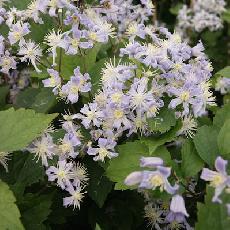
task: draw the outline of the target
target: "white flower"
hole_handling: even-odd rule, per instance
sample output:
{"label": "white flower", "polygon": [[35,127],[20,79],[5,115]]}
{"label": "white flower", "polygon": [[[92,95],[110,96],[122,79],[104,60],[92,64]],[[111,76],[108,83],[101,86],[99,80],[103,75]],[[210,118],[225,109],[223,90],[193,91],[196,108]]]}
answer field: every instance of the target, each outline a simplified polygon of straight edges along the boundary
{"label": "white flower", "polygon": [[45,40],[46,42],[44,43],[51,47],[48,50],[48,52],[52,52],[53,56],[53,63],[54,67],[56,64],[55,60],[57,56],[57,51],[55,50],[59,47],[64,49],[65,47],[65,43],[63,39],[63,36],[67,33],[61,33],[61,32],[59,29],[57,32],[53,29],[52,31],[45,36]]}
{"label": "white flower", "polygon": [[63,200],[63,204],[65,207],[73,205],[75,210],[76,206],[79,210],[80,208],[80,203],[84,197],[84,193],[85,193],[87,192],[82,192],[82,190],[83,188],[79,186],[74,189],[74,187],[70,185],[66,190],[68,191],[70,195],[69,197],[65,197]]}
{"label": "white flower", "polygon": [[4,167],[7,172],[8,172],[7,162],[9,159],[9,157],[8,157],[10,153],[6,152],[0,152],[0,164]]}
{"label": "white flower", "polygon": [[42,165],[46,166],[47,168],[48,164],[48,159],[52,159],[55,152],[55,145],[53,142],[52,136],[50,134],[46,133],[39,138],[34,141],[30,146],[26,148],[29,152],[34,153],[37,158],[37,162],[40,158],[42,161]]}
{"label": "white flower", "polygon": [[18,54],[23,56],[20,60],[24,62],[27,61],[27,60],[31,62],[31,63],[34,67],[37,72],[41,72],[36,65],[36,61],[40,61],[39,60],[42,55],[42,49],[38,46],[40,45],[36,45],[33,41],[29,40],[30,41],[23,41],[18,45],[20,45],[20,49],[18,53]]}

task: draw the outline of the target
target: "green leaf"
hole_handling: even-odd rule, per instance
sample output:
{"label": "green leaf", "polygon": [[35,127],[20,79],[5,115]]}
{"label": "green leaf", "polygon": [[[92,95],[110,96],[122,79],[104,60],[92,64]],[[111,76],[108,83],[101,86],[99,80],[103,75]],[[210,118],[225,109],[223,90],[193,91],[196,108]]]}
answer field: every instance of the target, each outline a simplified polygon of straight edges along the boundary
{"label": "green leaf", "polygon": [[215,160],[219,153],[219,151],[217,143],[217,138],[219,130],[214,126],[206,126],[206,125],[199,128],[198,128],[195,138],[194,136],[194,141],[196,149],[200,157],[209,165],[213,165]]}
{"label": "green leaf", "polygon": [[[150,156],[149,152],[147,146],[140,142],[140,141],[137,141],[133,142],[128,142],[125,144],[118,146],[118,150],[119,156],[111,160],[109,165],[106,171],[106,174],[112,181],[117,182],[115,186],[115,190],[123,190],[130,189],[130,187],[126,186],[124,183],[125,178],[132,172],[141,170],[140,165],[140,158],[143,156],[148,157],[146,156]],[[151,156],[159,157],[161,157],[164,161],[165,165],[172,165],[171,157],[165,146],[161,146],[156,149],[156,150]]]}
{"label": "green leaf", "polygon": [[176,124],[175,112],[167,108],[163,108],[158,115],[154,118],[148,120],[148,124],[151,131],[158,131],[162,133],[166,132],[166,131],[170,130],[170,128]]}
{"label": "green leaf", "polygon": [[230,119],[229,119],[227,120],[226,120],[224,124],[219,133],[218,138],[218,145],[220,152],[220,154],[224,156],[228,156],[230,153],[230,147],[229,143],[230,139]]}
{"label": "green leaf", "polygon": [[147,145],[149,149],[149,154],[152,154],[157,148],[158,147],[168,142],[175,140],[177,132],[180,130],[181,126],[181,122],[177,122],[176,126],[172,128],[172,129],[165,133],[161,135],[156,137],[152,137],[142,138],[141,141]]}
{"label": "green leaf", "polygon": [[[92,49],[88,49],[85,54],[81,55],[80,54],[76,55],[66,55],[62,52],[61,76],[65,79],[70,79],[70,76],[73,76],[73,70],[79,66],[82,73],[90,72],[89,71],[91,67],[95,64],[97,55],[100,49],[101,45],[99,44],[95,44],[95,45]],[[60,53],[60,51],[59,54],[57,58],[58,61]]]}
{"label": "green leaf", "polygon": [[198,221],[195,226],[195,230],[204,230],[208,229],[213,230],[225,230],[229,229],[230,224],[230,220],[228,216],[227,215],[227,209],[225,205],[226,204],[213,203],[212,200],[214,193],[213,189],[209,188],[208,189],[207,194],[205,197],[205,203],[206,204],[198,203],[197,208],[198,206]]}
{"label": "green leaf", "polygon": [[26,229],[41,230],[45,230],[47,229],[43,223],[48,217],[49,214],[51,213],[52,195],[41,195],[27,194],[24,199],[21,210],[22,216],[22,221]]}
{"label": "green leaf", "polygon": [[89,177],[90,179],[89,184],[87,188],[89,196],[93,199],[100,208],[102,207],[106,199],[108,194],[111,192],[113,184],[112,182],[108,180],[106,176],[104,176],[104,174],[105,170],[94,162],[90,162],[87,164],[87,168],[89,173]]}
{"label": "green leaf", "polygon": [[185,177],[190,177],[196,175],[203,167],[204,163],[202,159],[199,156],[192,141],[191,140],[187,140],[183,143],[181,152],[182,154],[182,162],[181,167]]}
{"label": "green leaf", "polygon": [[118,150],[119,156],[111,160],[109,165],[106,171],[106,175],[108,176],[111,181],[116,182],[115,189],[117,190],[121,190],[130,189],[130,187],[126,186],[124,183],[125,178],[132,172],[135,171],[140,170],[140,169],[139,165],[141,156],[149,156],[149,152],[147,147],[139,141],[134,141],[136,142],[128,142],[125,144],[118,146]]}
{"label": "green leaf", "polygon": [[9,7],[14,7],[20,10],[25,10],[31,1],[32,0],[19,0],[21,1],[15,0],[11,0],[7,5],[11,6]]}
{"label": "green leaf", "polygon": [[41,161],[37,162],[37,159],[34,159],[34,155],[29,153],[25,153],[19,152],[20,153],[15,153],[12,160],[13,160],[13,168],[10,168],[10,173],[8,174],[14,173],[15,175],[15,182],[11,187],[17,197],[18,197],[23,194],[24,191],[26,186],[29,186],[33,184],[38,182],[43,179],[45,175],[44,168],[41,164]]}
{"label": "green leaf", "polygon": [[22,149],[25,147],[36,138],[41,135],[42,132],[47,128],[50,123],[58,114],[43,114],[37,113],[33,110],[27,110],[23,109],[15,110],[12,108],[5,111],[0,111],[0,133],[1,131],[0,140],[0,151],[10,152]]}
{"label": "green leaf", "polygon": [[224,124],[227,119],[230,119],[230,104],[226,104],[226,105],[217,111],[217,112],[213,120],[213,124],[218,127],[221,128]]}
{"label": "green leaf", "polygon": [[228,66],[224,68],[217,72],[216,75],[223,77],[230,78],[230,66]]}
{"label": "green leaf", "polygon": [[6,97],[9,92],[9,86],[1,86],[0,89],[0,108],[2,108],[6,103]]}
{"label": "green leaf", "polygon": [[0,229],[5,230],[23,230],[24,228],[20,220],[20,213],[15,203],[16,201],[14,195],[7,184],[0,180],[0,225]]}
{"label": "green leaf", "polygon": [[169,9],[170,13],[174,15],[178,15],[179,11],[183,6],[183,4],[181,3],[179,3],[173,6]]}
{"label": "green leaf", "polygon": [[229,23],[230,23],[230,9],[228,9],[224,12],[223,13],[221,17],[223,20]]}
{"label": "green leaf", "polygon": [[100,226],[98,226],[100,225],[96,223],[96,225],[95,230],[102,230]]}
{"label": "green leaf", "polygon": [[50,88],[28,88],[25,90],[20,92],[17,97],[16,100],[16,107],[19,108],[27,108],[35,110],[36,112],[45,113],[49,111],[57,102],[56,98],[55,96]]}
{"label": "green leaf", "polygon": [[103,69],[105,67],[105,63],[109,61],[109,58],[104,58],[102,59],[97,62],[90,68],[89,73],[91,78],[92,88],[92,94],[94,95],[99,90],[101,81],[101,75],[102,67]]}
{"label": "green leaf", "polygon": [[45,170],[40,161],[37,162],[37,159],[34,158],[34,154],[33,154],[26,152],[14,152],[10,158],[10,162],[9,160],[8,165],[9,172],[2,171],[0,175],[0,177],[3,181],[7,182],[17,199],[17,200],[21,200],[22,197],[24,193],[25,189],[34,184],[44,180],[45,172]]}

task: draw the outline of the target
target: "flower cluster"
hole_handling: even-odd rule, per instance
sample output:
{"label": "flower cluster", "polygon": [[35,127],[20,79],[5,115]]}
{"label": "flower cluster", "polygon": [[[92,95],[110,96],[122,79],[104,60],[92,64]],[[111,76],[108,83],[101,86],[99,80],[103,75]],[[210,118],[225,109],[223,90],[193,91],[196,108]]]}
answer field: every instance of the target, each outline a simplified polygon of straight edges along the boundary
{"label": "flower cluster", "polygon": [[78,66],[74,71],[74,76],[71,76],[70,80],[65,84],[63,86],[61,83],[61,78],[58,71],[57,71],[53,69],[49,69],[46,71],[50,74],[50,78],[43,80],[44,87],[49,87],[54,89],[52,90],[55,95],[57,95],[68,103],[69,102],[73,104],[77,102],[78,102],[79,97],[79,93],[84,93],[89,92],[91,88],[91,83],[87,81],[90,80],[89,74],[81,74],[80,69]]}
{"label": "flower cluster", "polygon": [[177,30],[182,32],[182,34],[186,34],[187,30],[195,30],[196,32],[200,32],[206,29],[213,31],[219,30],[223,27],[223,23],[221,18],[221,14],[225,11],[225,6],[226,4],[224,0],[193,0],[190,6],[184,5],[183,6],[179,11],[178,16],[178,21]]}
{"label": "flower cluster", "polygon": [[[54,143],[53,136],[49,133],[54,131],[49,129],[40,137],[32,142],[26,149],[37,157],[37,160],[41,159],[42,164],[47,168],[46,172],[49,181],[56,181],[57,185],[62,189],[67,191],[71,196],[64,198],[63,203],[64,206],[68,206],[73,205],[74,209],[76,207],[80,208],[80,203],[84,196],[85,191],[83,191],[86,185],[88,180],[88,176],[86,168],[80,163],[75,163],[74,158],[75,160],[82,148],[81,135],[80,131],[78,126],[73,123],[72,116],[68,115],[64,115],[64,119],[62,127],[66,132],[63,138],[59,139],[58,143]],[[58,161],[56,166],[49,166],[53,162],[50,160],[55,160],[59,160]]]}
{"label": "flower cluster", "polygon": [[122,1],[124,0],[101,0],[100,3],[103,7],[99,8],[96,8],[95,11],[103,16],[106,20],[107,21],[111,22],[115,26],[116,26],[118,31],[118,35],[123,35],[126,30],[130,25],[134,30],[136,25],[144,23],[150,19],[148,18],[154,14],[154,6],[151,0],[141,0],[141,4],[138,4],[134,5],[132,0]]}
{"label": "flower cluster", "polygon": [[172,197],[170,204],[166,202],[162,202],[161,200],[153,201],[149,201],[144,210],[145,212],[144,216],[148,222],[148,226],[150,227],[158,230],[163,229],[188,229],[188,230],[192,229],[189,225],[186,219],[189,215],[186,209],[184,200],[182,196],[177,194]]}
{"label": "flower cluster", "polygon": [[[31,40],[26,38],[31,32],[31,23],[38,23],[43,24],[42,15],[48,14],[52,17],[62,17],[65,25],[69,27],[69,30],[64,32],[60,29],[56,31],[54,29],[47,34],[44,39],[44,43],[48,46],[47,52],[52,54],[53,60],[53,66],[57,66],[56,59],[58,55],[57,49],[64,49],[67,55],[73,55],[77,54],[82,50],[92,48],[96,42],[103,43],[108,42],[109,36],[114,36],[114,29],[111,24],[106,21],[100,14],[91,14],[86,12],[80,12],[73,2],[66,0],[59,0],[55,1],[47,0],[35,0],[28,6],[26,10],[17,10],[15,7],[6,12],[5,8],[1,8],[0,13],[2,13],[0,19],[0,24],[5,23],[9,30],[8,36],[6,37],[0,36],[0,52],[1,60],[0,62],[1,72],[8,74],[9,70],[16,69],[17,63],[22,62],[31,63],[37,72],[41,71],[37,66],[43,54],[40,45]],[[17,52],[12,53],[12,50],[7,49],[6,43],[17,48]]]}
{"label": "flower cluster", "polygon": [[[205,114],[207,106],[215,105],[215,100],[210,89],[210,85],[209,80],[211,76],[212,67],[203,52],[204,49],[201,43],[192,48],[181,41],[179,34],[172,34],[165,29],[161,28],[159,33],[153,32],[153,28],[142,25],[137,33],[130,35],[130,42],[123,48],[121,48],[121,56],[127,56],[130,60],[127,64],[121,61],[116,64],[115,60],[105,64],[105,68],[102,69],[102,75],[101,79],[102,87],[101,91],[96,95],[93,101],[85,105],[76,116],[85,128],[91,130],[92,138],[97,141],[103,139],[114,142],[125,133],[129,136],[133,133],[140,131],[147,136],[149,132],[147,123],[148,119],[154,118],[162,107],[166,106],[174,110],[177,117],[183,119],[183,125],[178,135],[192,136],[197,124],[194,118]],[[143,44],[135,39],[135,37],[144,38],[150,37],[153,41]],[[104,160],[105,156],[113,157],[118,155],[103,151],[104,157],[98,157],[93,159],[98,160]],[[166,105],[165,98],[169,98],[170,102]],[[92,154],[91,147],[88,153]]]}

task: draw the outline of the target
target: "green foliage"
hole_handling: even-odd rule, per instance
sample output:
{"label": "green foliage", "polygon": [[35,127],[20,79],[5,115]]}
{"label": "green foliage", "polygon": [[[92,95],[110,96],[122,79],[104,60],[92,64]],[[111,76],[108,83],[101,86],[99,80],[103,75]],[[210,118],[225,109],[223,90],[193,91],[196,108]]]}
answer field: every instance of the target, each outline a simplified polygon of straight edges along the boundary
{"label": "green foliage", "polygon": [[161,147],[156,148],[155,152],[151,153],[149,151],[146,145],[140,142],[140,141],[137,141],[133,142],[128,142],[122,145],[118,146],[119,157],[112,159],[106,171],[106,174],[112,181],[117,182],[115,186],[116,191],[117,190],[123,190],[130,189],[130,187],[126,186],[124,183],[125,178],[132,172],[135,171],[139,171],[141,170],[140,165],[140,158],[143,156],[147,157],[150,156],[161,157],[164,161],[166,166],[167,165],[172,165],[171,160],[170,154],[164,146],[159,146]]}
{"label": "green foliage", "polygon": [[183,4],[182,3],[178,3],[178,4],[172,6],[169,11],[170,11],[171,14],[176,15],[177,15],[180,9],[182,8]]}
{"label": "green foliage", "polygon": [[230,137],[230,119],[226,120],[224,124],[219,133],[218,138],[218,145],[220,152],[220,154],[224,156],[224,157],[228,157],[230,153],[230,143],[229,145]]}
{"label": "green foliage", "polygon": [[223,20],[229,23],[230,23],[230,9],[228,9],[223,13],[222,18]]}
{"label": "green foliage", "polygon": [[176,135],[179,130],[180,130],[181,126],[181,122],[177,122],[176,126],[172,128],[172,129],[165,133],[161,135],[157,136],[150,137],[141,139],[143,143],[144,143],[148,146],[149,150],[149,153],[152,154],[156,149],[158,147],[165,144],[166,143],[170,142],[176,139]]}
{"label": "green foliage", "polygon": [[44,195],[38,195],[30,194],[30,193],[25,196],[21,206],[22,221],[26,229],[41,230],[45,230],[47,229],[45,225],[43,223],[48,217],[51,211],[52,198],[52,194]]}
{"label": "green foliage", "polygon": [[199,202],[197,206],[198,208],[198,221],[195,227],[196,230],[204,230],[208,229],[215,230],[225,230],[229,229],[230,224],[230,220],[227,216],[227,210],[225,205],[224,204],[214,203],[212,201],[213,193],[214,193],[213,189],[209,188],[207,190],[207,194],[205,197],[205,204],[200,203]]}
{"label": "green foliage", "polygon": [[191,140],[187,140],[183,143],[181,152],[182,156],[182,160],[181,167],[185,177],[189,177],[194,176],[201,170],[204,165],[204,163],[202,159],[199,156],[192,141]]}
{"label": "green foliage", "polygon": [[148,124],[151,131],[158,131],[162,133],[163,133],[171,129],[172,126],[175,126],[176,123],[175,112],[166,108],[163,109],[159,111],[161,112],[154,118],[148,120]]}
{"label": "green foliage", "polygon": [[226,104],[225,106],[217,111],[216,115],[213,120],[213,124],[219,128],[221,128],[224,124],[227,119],[230,119],[230,104]]}
{"label": "green foliage", "polygon": [[0,225],[0,229],[5,230],[23,230],[24,228],[20,220],[20,213],[15,203],[17,201],[16,200],[12,192],[7,184],[0,180],[0,220],[1,218]]}
{"label": "green foliage", "polygon": [[15,7],[20,10],[24,10],[26,7],[27,9],[27,7],[31,1],[32,0],[19,0],[21,1],[15,0],[11,0],[10,2],[9,0],[7,5],[10,7]]}
{"label": "green foliage", "polygon": [[109,61],[109,59],[108,58],[104,58],[102,59],[97,62],[90,68],[89,73],[91,77],[92,89],[91,93],[94,95],[98,90],[100,88],[101,78],[101,74],[102,68],[106,67],[105,66],[105,63]]}
{"label": "green foliage", "polygon": [[92,162],[88,162],[87,167],[89,174],[89,178],[90,178],[88,187],[87,188],[89,196],[93,199],[100,208],[102,207],[108,195],[112,189],[113,185],[114,184],[110,181],[108,179],[104,174],[105,170],[94,162],[90,161]]}
{"label": "green foliage", "polygon": [[149,156],[148,148],[143,144],[139,141],[134,141],[136,142],[128,142],[125,144],[119,146],[118,148],[119,156],[113,159],[111,159],[110,164],[107,169],[106,171],[106,175],[110,178],[111,181],[117,182],[114,189],[121,190],[129,189],[129,187],[123,184],[125,179],[131,172],[136,171],[140,169],[139,164],[141,155],[142,156]]}
{"label": "green foliage", "polygon": [[58,114],[43,114],[37,113],[33,110],[27,110],[23,109],[15,110],[12,108],[5,111],[0,111],[0,128],[1,132],[0,141],[0,151],[6,152],[10,152],[22,149],[24,148],[37,137],[47,128],[50,123]]}
{"label": "green foliage", "polygon": [[199,128],[198,129],[195,137],[194,138],[194,143],[197,151],[200,157],[209,165],[213,165],[216,158],[219,154],[219,151],[217,143],[217,138],[219,130],[213,126],[206,126],[206,125]]}
{"label": "green foliage", "polygon": [[1,86],[0,89],[0,108],[3,108],[6,103],[6,99],[7,95],[9,92],[9,86]]}
{"label": "green foliage", "polygon": [[230,78],[230,66],[228,66],[224,68],[217,72],[216,75],[223,77]]}
{"label": "green foliage", "polygon": [[[65,55],[62,51],[61,56],[61,75],[63,78],[68,80],[73,74],[74,69],[78,67],[79,66],[82,73],[87,73],[94,64],[95,64],[97,55],[100,49],[101,45],[99,44],[95,44],[95,46],[91,49],[87,50],[84,54],[82,49],[81,51],[82,52],[77,55]],[[57,62],[59,60],[60,56],[60,51],[59,54],[57,58]]]}
{"label": "green foliage", "polygon": [[49,111],[57,102],[56,98],[52,91],[52,89],[48,88],[28,88],[19,93],[16,99],[16,107],[21,108],[33,109],[34,110],[37,112],[41,113],[45,113]]}
{"label": "green foliage", "polygon": [[26,188],[40,181],[43,181],[45,175],[45,171],[43,166],[35,159],[33,154],[25,152],[15,152],[10,158],[10,160],[8,166],[9,172],[1,172],[0,176],[0,180],[1,179],[8,183],[8,184],[13,191],[17,199],[21,199],[23,195]]}

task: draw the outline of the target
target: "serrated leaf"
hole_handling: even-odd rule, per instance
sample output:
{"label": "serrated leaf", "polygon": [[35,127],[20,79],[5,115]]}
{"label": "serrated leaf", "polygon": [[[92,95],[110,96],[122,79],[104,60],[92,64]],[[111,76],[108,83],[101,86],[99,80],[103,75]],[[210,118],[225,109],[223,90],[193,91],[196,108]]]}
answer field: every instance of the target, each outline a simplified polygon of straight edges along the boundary
{"label": "serrated leaf", "polygon": [[230,143],[229,145],[230,137],[230,119],[226,120],[224,124],[219,133],[218,138],[218,145],[220,152],[220,154],[227,157],[230,153]]}
{"label": "serrated leaf", "polygon": [[41,230],[46,230],[46,228],[44,224],[43,223],[48,217],[51,211],[52,198],[52,194],[46,195],[39,195],[27,194],[24,199],[24,200],[22,204],[22,221],[26,229]]}
{"label": "serrated leaf", "polygon": [[0,133],[1,131],[0,140],[0,151],[10,152],[22,149],[25,147],[36,138],[41,135],[42,132],[47,128],[50,123],[58,114],[45,114],[37,113],[33,110],[27,110],[23,109],[15,110],[12,108],[5,111],[0,111]]}
{"label": "serrated leaf", "polygon": [[194,145],[191,140],[187,140],[183,143],[181,152],[182,156],[182,160],[181,167],[185,177],[190,177],[196,175],[202,168],[204,164],[204,162],[199,156],[196,150]]}
{"label": "serrated leaf", "polygon": [[57,101],[55,96],[50,88],[28,88],[25,90],[20,92],[17,97],[16,100],[16,104],[15,102],[16,107],[21,108],[27,108],[35,110],[36,112],[45,113],[49,111],[57,102]]}
{"label": "serrated leaf", "polygon": [[24,228],[20,220],[20,213],[16,204],[15,205],[16,200],[12,192],[7,184],[0,180],[0,225],[0,229],[5,230],[23,230]]}
{"label": "serrated leaf", "polygon": [[217,111],[217,112],[213,120],[213,124],[218,127],[221,128],[224,124],[227,119],[230,119],[230,104],[226,104],[226,105]]}
{"label": "serrated leaf", "polygon": [[151,155],[157,148],[158,147],[168,142],[170,142],[174,140],[177,136],[177,132],[180,130],[181,126],[181,122],[177,122],[176,126],[172,128],[172,129],[165,133],[161,135],[156,137],[152,137],[142,138],[141,141],[147,145],[149,149],[149,154]]}
{"label": "serrated leaf", "polygon": [[105,170],[94,162],[88,162],[87,167],[87,169],[89,173],[89,178],[90,178],[88,187],[87,188],[88,193],[89,195],[96,203],[100,208],[102,207],[109,193],[111,192],[113,184],[112,182],[108,180],[104,174]]}
{"label": "serrated leaf", "polygon": [[205,204],[200,203],[199,202],[197,206],[198,208],[198,221],[195,226],[195,230],[204,230],[208,229],[213,230],[225,230],[229,229],[230,224],[230,220],[227,215],[227,209],[225,205],[225,204],[214,203],[212,202],[212,198],[214,193],[213,189],[209,188],[208,189],[207,194],[205,197]]}
{"label": "serrated leaf", "polygon": [[209,165],[213,165],[216,158],[219,154],[219,151],[217,143],[217,138],[219,131],[215,126],[203,126],[199,128],[198,129],[196,135],[194,138],[194,143],[197,151],[200,157]]}
{"label": "serrated leaf", "polygon": [[166,132],[166,131],[170,130],[170,128],[176,124],[175,112],[166,108],[162,108],[164,109],[161,109],[158,115],[154,118],[148,120],[148,125],[151,131],[158,131],[162,133]]}

